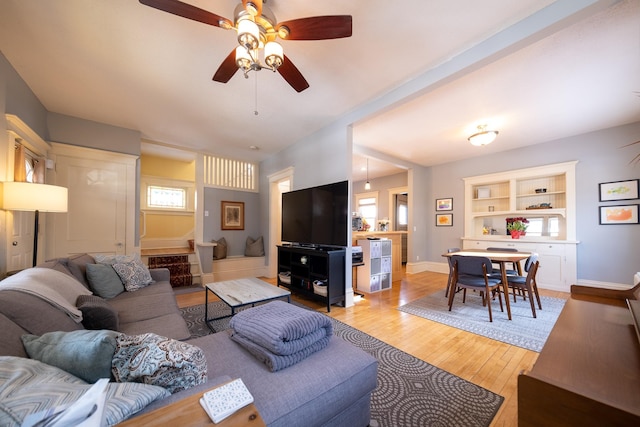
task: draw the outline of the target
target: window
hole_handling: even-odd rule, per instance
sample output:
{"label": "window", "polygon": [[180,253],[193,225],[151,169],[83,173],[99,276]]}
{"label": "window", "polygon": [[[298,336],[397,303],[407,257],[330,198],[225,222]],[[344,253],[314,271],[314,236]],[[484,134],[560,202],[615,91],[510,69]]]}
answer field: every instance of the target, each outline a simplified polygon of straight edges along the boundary
{"label": "window", "polygon": [[357,194],[356,197],[357,211],[366,222],[369,226],[368,231],[375,231],[377,223],[377,210],[378,192],[373,192],[371,193],[365,193]]}
{"label": "window", "polygon": [[188,213],[193,212],[195,203],[195,185],[193,182],[169,179],[147,176],[141,176],[141,189],[140,200],[141,210],[163,211],[174,214],[178,212]]}
{"label": "window", "polygon": [[183,188],[178,188],[155,186],[151,185],[147,187],[147,206],[151,208],[183,209],[186,209],[186,203],[187,191]]}
{"label": "window", "polygon": [[526,232],[527,236],[546,236],[557,237],[559,234],[559,219],[556,217],[543,217],[539,218],[527,218],[529,222]]}

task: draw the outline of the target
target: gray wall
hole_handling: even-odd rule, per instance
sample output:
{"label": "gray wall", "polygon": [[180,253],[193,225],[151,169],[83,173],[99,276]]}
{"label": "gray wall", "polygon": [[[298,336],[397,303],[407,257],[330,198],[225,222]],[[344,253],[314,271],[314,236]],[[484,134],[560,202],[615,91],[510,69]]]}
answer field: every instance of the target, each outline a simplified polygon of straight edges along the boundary
{"label": "gray wall", "polygon": [[67,144],[92,148],[139,156],[141,149],[141,132],[114,126],[55,113],[49,113],[47,116],[47,123],[50,141],[59,142]]}
{"label": "gray wall", "polygon": [[[261,210],[260,209],[260,195],[256,193],[209,188],[205,188],[204,193],[204,210],[208,212],[208,216],[203,218],[203,242],[209,242],[213,239],[218,240],[224,236],[228,246],[227,251],[227,256],[244,255],[246,241],[248,237],[255,239],[263,235],[260,225]],[[221,230],[221,201],[244,202],[244,207],[245,219],[244,230]]]}

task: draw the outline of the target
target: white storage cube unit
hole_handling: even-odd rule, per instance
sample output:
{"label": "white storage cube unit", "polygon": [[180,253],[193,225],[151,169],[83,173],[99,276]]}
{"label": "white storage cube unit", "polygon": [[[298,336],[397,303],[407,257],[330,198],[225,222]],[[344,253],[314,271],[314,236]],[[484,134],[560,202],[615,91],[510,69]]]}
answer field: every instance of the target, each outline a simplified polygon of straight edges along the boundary
{"label": "white storage cube unit", "polygon": [[388,239],[372,240],[357,240],[358,245],[362,247],[364,266],[357,266],[357,290],[368,293],[372,293],[391,288],[392,284],[392,241]]}

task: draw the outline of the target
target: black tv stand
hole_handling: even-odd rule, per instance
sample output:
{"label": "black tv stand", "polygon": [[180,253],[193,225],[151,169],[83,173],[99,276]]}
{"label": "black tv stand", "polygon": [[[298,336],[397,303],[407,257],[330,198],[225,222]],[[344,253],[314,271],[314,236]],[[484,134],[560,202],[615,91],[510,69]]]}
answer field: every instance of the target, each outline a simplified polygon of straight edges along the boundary
{"label": "black tv stand", "polygon": [[[345,249],[338,247],[326,247],[316,246],[315,248],[299,246],[284,246],[278,246],[278,286],[284,286],[292,291],[313,299],[324,301],[327,305],[327,311],[330,312],[331,304],[345,303]],[[326,295],[319,294],[318,291],[314,291],[314,281],[321,281],[326,283]],[[286,272],[290,274],[289,284],[282,280],[280,274]]]}

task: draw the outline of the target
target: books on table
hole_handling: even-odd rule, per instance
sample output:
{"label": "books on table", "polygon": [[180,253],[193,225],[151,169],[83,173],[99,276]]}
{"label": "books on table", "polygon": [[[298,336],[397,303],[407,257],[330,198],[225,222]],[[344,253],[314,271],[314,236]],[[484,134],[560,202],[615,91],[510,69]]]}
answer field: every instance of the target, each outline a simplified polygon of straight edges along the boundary
{"label": "books on table", "polygon": [[253,397],[240,378],[238,378],[204,393],[200,401],[200,403],[211,419],[214,423],[218,423],[245,406],[253,402]]}

